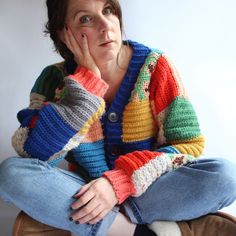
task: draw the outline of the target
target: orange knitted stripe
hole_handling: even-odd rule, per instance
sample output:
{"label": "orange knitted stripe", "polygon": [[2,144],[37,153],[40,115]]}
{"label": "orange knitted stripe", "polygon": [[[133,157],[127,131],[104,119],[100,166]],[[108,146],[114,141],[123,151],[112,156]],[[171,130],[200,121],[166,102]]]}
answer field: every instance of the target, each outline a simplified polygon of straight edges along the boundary
{"label": "orange knitted stripe", "polygon": [[157,65],[155,69],[155,71],[152,75],[150,89],[150,98],[151,100],[155,100],[155,109],[158,115],[163,109],[164,109],[170,105],[171,103],[175,98],[175,97],[179,95],[178,85],[176,79],[173,74],[171,69],[165,57],[161,56],[158,60]]}
{"label": "orange knitted stripe", "polygon": [[134,171],[139,169],[151,160],[157,157],[160,153],[156,152],[152,152],[147,150],[145,151],[137,151],[120,156],[115,162],[116,169],[117,168],[118,168],[126,170],[126,173],[130,176],[132,175]]}
{"label": "orange knitted stripe", "polygon": [[103,97],[106,92],[108,88],[108,84],[103,80],[96,75],[93,71],[91,71],[84,67],[80,66],[76,69],[76,70],[74,75],[69,75],[69,77],[73,79],[83,85],[85,89],[86,89],[90,92],[98,96],[99,96]]}
{"label": "orange knitted stripe", "polygon": [[102,125],[100,121],[101,120],[96,120],[91,126],[89,129],[89,130],[82,142],[83,143],[85,143],[96,142],[96,141],[104,139],[102,127]]}

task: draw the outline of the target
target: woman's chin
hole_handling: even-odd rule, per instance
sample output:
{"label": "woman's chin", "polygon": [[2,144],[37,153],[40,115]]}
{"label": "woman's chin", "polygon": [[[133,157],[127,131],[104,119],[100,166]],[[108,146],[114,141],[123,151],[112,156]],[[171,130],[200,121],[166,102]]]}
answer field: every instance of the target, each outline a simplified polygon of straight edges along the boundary
{"label": "woman's chin", "polygon": [[98,64],[105,64],[109,63],[113,61],[116,63],[117,62],[118,52],[110,52],[112,51],[108,52],[110,51],[103,53],[99,54],[96,58],[98,59],[96,60]]}

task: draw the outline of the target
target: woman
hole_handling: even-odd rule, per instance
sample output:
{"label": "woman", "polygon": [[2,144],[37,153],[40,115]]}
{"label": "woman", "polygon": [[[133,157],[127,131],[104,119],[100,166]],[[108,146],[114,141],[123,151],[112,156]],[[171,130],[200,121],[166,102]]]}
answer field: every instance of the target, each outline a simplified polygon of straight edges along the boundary
{"label": "woman", "polygon": [[[180,235],[183,230],[181,225],[174,222],[191,220],[210,213],[214,213],[233,202],[236,197],[236,175],[232,176],[233,165],[226,160],[218,159],[194,159],[202,154],[204,146],[204,139],[200,131],[195,112],[187,96],[178,74],[168,58],[160,50],[154,50],[133,41],[122,41],[122,24],[120,4],[115,0],[47,0],[48,20],[47,29],[57,49],[64,58],[64,62],[46,67],[37,80],[31,92],[29,108],[19,111],[18,116],[21,125],[12,138],[13,145],[21,158],[15,157],[5,160],[0,167],[0,194],[3,199],[11,202],[35,219],[43,223],[81,235],[167,235]],[[65,158],[70,162],[70,172],[54,167]]]}

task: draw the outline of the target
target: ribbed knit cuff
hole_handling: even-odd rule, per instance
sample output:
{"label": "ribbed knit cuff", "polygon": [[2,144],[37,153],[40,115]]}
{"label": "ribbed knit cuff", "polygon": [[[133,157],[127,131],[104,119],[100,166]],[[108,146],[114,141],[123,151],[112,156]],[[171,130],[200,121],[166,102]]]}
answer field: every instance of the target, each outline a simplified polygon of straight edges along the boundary
{"label": "ribbed knit cuff", "polygon": [[120,204],[126,200],[127,198],[135,193],[135,189],[132,183],[130,178],[123,169],[115,169],[113,170],[107,171],[103,173],[103,176],[107,178],[110,182],[112,185],[115,192],[116,196],[118,200],[118,204]]}
{"label": "ribbed knit cuff", "polygon": [[92,71],[84,67],[80,66],[76,69],[76,70],[74,75],[69,75],[69,77],[80,83],[84,88],[93,94],[98,96],[103,97],[107,90],[109,86],[108,85],[105,81],[100,78]]}

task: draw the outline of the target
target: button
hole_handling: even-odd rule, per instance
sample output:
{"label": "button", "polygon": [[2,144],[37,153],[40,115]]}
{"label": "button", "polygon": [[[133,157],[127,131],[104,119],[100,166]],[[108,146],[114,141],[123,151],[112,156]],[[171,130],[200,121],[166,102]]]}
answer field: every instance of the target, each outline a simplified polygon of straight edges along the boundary
{"label": "button", "polygon": [[111,155],[113,156],[117,156],[122,154],[122,150],[120,146],[116,145],[113,145],[111,148]]}
{"label": "button", "polygon": [[108,117],[109,121],[114,123],[118,121],[118,114],[114,112],[112,112],[108,114]]}

